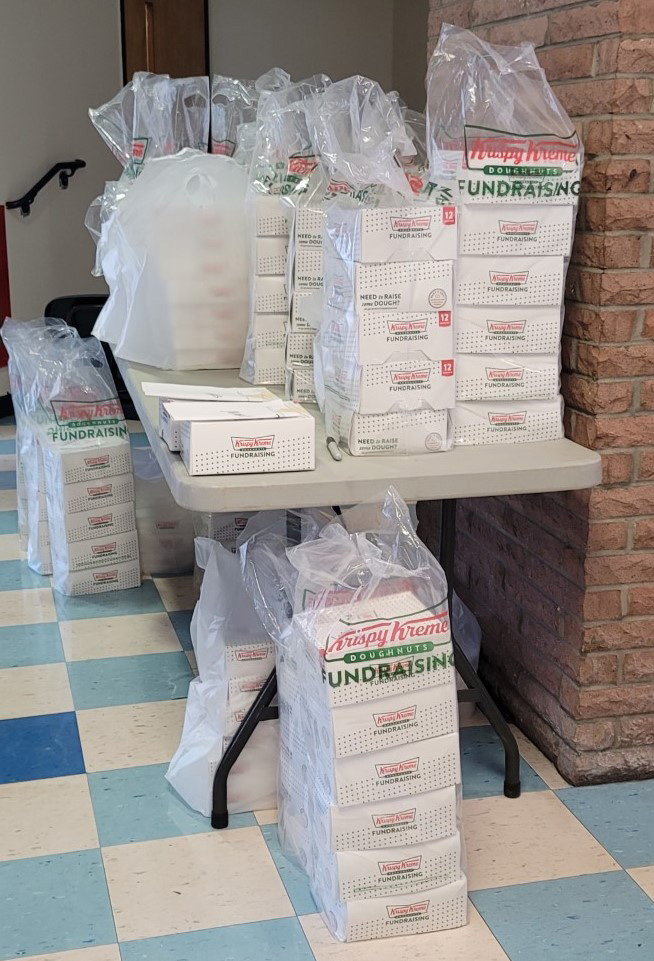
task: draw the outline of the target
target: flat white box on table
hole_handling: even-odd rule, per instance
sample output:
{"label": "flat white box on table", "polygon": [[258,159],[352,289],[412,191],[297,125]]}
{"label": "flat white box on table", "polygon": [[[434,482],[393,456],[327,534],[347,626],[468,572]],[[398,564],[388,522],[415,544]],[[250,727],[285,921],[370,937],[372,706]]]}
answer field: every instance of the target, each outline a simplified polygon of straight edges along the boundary
{"label": "flat white box on table", "polygon": [[447,410],[434,410],[427,408],[415,411],[399,411],[385,414],[361,415],[342,405],[339,400],[327,390],[324,413],[327,434],[343,444],[352,455],[432,453],[448,449],[451,443]]}
{"label": "flat white box on table", "polygon": [[403,312],[420,312],[432,310],[451,309],[452,299],[452,261],[396,262],[378,264],[348,263],[335,257],[325,257],[325,288],[327,301],[330,305],[343,310],[353,309],[358,312],[365,310],[379,310]]}
{"label": "flat white box on table", "polygon": [[547,399],[554,400],[558,397],[560,364],[558,355],[521,354],[505,355],[495,355],[459,354],[457,358],[457,373],[456,396],[457,402],[500,399]]}
{"label": "flat white box on table", "polygon": [[467,879],[463,876],[457,881],[429,891],[423,891],[420,895],[408,894],[332,903],[324,902],[323,908],[329,915],[329,925],[339,939],[350,942],[440,931],[465,925],[467,917]]}
{"label": "flat white box on table", "polygon": [[457,786],[453,784],[436,790],[397,798],[381,802],[341,807],[331,802],[319,792],[314,793],[312,804],[316,807],[311,812],[312,829],[321,845],[333,851],[364,850],[375,850],[428,842],[452,836],[457,828]]}
{"label": "flat white box on table", "polygon": [[101,443],[86,446],[81,444],[65,449],[49,448],[43,450],[44,466],[47,482],[53,489],[72,483],[95,480],[130,472],[132,468],[130,442],[126,439],[107,439]]}
{"label": "flat white box on table", "polygon": [[393,207],[350,208],[335,204],[328,209],[326,220],[326,232],[333,247],[343,260],[379,264],[391,261],[452,260],[457,256],[457,214],[455,205],[443,206],[428,204]]}
{"label": "flat white box on table", "polygon": [[255,239],[255,273],[262,276],[271,275],[285,275],[287,267],[288,237],[264,237]]}
{"label": "flat white box on table", "polygon": [[454,413],[454,442],[456,446],[481,445],[496,443],[544,442],[564,437],[563,422],[563,401],[560,396],[553,400],[503,401],[478,401],[457,403]]}
{"label": "flat white box on table", "polygon": [[[270,400],[274,400],[274,395],[264,387],[217,388],[219,387],[144,382],[143,387],[144,395],[159,397],[159,435],[166,440],[165,432],[168,428],[169,417],[164,409],[167,403],[178,400],[191,401],[219,401],[243,403]],[[179,450],[179,439],[169,435],[169,439],[165,442],[177,445],[174,449]]]}
{"label": "flat white box on table", "polygon": [[524,256],[486,257],[460,256],[457,263],[457,304],[476,306],[484,304],[509,306],[516,305],[558,306],[562,303],[565,266],[563,257],[528,257]]}
{"label": "flat white box on table", "polygon": [[215,413],[208,420],[194,420],[181,413],[181,457],[190,475],[273,472],[315,469],[315,422],[313,417],[298,405],[277,401],[272,403],[256,405],[259,409],[255,411],[253,405],[242,405],[240,411],[223,411],[219,419]]}
{"label": "flat white box on table", "polygon": [[132,502],[134,498],[134,488],[133,475],[129,473],[102,479],[95,482],[83,482],[64,485],[57,493],[57,500],[63,513],[70,514],[81,512],[86,513]]}
{"label": "flat white box on table", "polygon": [[364,850],[329,853],[320,850],[314,868],[315,886],[331,900],[346,901],[417,893],[457,882],[461,879],[462,844],[458,830],[451,837],[394,849]]}
{"label": "flat white box on table", "polygon": [[481,354],[486,353],[555,353],[559,350],[562,330],[563,312],[561,307],[526,307],[468,306],[460,305],[456,311],[456,348],[459,353]]}
{"label": "flat white box on table", "polygon": [[501,205],[463,205],[459,209],[459,253],[466,255],[570,256],[574,228],[575,208],[571,205],[513,205],[508,208]]}
{"label": "flat white box on table", "polygon": [[288,313],[287,281],[285,276],[254,276],[253,281],[253,305],[255,313]]}
{"label": "flat white box on table", "polygon": [[58,564],[72,572],[83,571],[109,565],[115,565],[133,561],[138,562],[139,556],[138,534],[135,530],[111,536],[104,536],[77,542],[67,542],[54,537],[51,545],[54,564]]}
{"label": "flat white box on table", "polygon": [[[275,395],[264,387],[224,389],[221,397],[214,397],[210,399],[184,400],[160,398],[159,407],[159,434],[172,452],[180,451],[181,446],[180,425],[182,418],[191,419],[196,416],[206,419],[214,415],[221,419],[226,410],[240,410],[244,405],[271,402],[276,400]],[[268,356],[262,351],[261,361],[268,361]],[[276,357],[272,353],[271,360]]]}
{"label": "flat white box on table", "polygon": [[257,194],[254,199],[256,237],[288,237],[290,229],[291,208],[281,202],[279,195],[269,194]]}

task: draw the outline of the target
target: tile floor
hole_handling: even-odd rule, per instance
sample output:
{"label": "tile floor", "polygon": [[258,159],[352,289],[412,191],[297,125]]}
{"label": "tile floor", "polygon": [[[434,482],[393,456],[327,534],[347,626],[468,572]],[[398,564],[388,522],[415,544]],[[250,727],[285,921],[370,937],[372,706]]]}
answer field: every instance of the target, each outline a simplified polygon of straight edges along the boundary
{"label": "tile floor", "polygon": [[[75,599],[53,596],[48,580],[37,577],[19,560],[10,423],[0,425],[0,961],[280,961],[524,961],[643,961],[654,957],[654,781],[578,789],[568,787],[548,761],[521,735],[523,794],[516,802],[502,797],[502,755],[498,741],[481,717],[462,730],[465,828],[470,876],[470,923],[463,929],[432,935],[350,945],[334,943],[317,914],[304,876],[285,860],[278,846],[274,810],[235,816],[226,832],[211,832],[207,820],[190,810],[171,792],[162,774],[178,741],[193,661],[189,633],[193,591],[190,579],[157,579],[134,591]],[[137,427],[131,442],[145,443]]]}

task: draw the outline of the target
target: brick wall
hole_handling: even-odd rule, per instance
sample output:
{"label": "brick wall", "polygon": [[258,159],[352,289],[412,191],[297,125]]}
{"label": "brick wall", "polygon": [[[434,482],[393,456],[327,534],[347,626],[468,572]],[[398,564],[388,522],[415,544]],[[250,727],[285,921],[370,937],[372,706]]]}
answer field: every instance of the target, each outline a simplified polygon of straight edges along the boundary
{"label": "brick wall", "polygon": [[444,21],[464,26],[495,43],[533,42],[558,97],[574,119],[586,145],[587,159],[575,247],[569,272],[563,354],[567,433],[573,440],[602,452],[604,483],[593,491],[463,501],[459,509],[458,588],[478,614],[484,630],[486,678],[525,729],[574,784],[654,775],[654,252],[651,244],[654,227],[654,115],[654,0],[431,0],[429,52]]}

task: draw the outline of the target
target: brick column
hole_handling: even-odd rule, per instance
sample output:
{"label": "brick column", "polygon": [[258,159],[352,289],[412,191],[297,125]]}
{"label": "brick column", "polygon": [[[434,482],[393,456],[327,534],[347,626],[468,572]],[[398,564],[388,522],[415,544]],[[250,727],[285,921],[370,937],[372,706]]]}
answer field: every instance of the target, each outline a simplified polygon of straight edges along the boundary
{"label": "brick column", "polygon": [[484,631],[483,663],[486,679],[523,727],[574,784],[654,775],[654,251],[654,179],[651,166],[654,149],[654,0],[430,0],[429,53],[434,47],[442,21],[464,26],[495,43],[532,41],[557,95],[576,123],[588,152],[576,241],[569,274],[563,353],[567,433],[574,441],[602,452],[604,484],[593,491],[471,500],[461,503],[457,588],[478,615]]}

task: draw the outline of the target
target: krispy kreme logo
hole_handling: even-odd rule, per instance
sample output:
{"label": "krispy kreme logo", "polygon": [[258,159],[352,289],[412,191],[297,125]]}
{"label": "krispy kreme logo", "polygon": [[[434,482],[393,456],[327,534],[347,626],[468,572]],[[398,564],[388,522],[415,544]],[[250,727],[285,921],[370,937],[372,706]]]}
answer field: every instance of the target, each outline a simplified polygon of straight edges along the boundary
{"label": "krispy kreme logo", "polygon": [[502,235],[521,236],[534,235],[538,227],[538,221],[517,222],[499,221],[499,230]]}
{"label": "krispy kreme logo", "polygon": [[490,368],[486,368],[486,376],[488,380],[517,381],[522,379],[524,374],[524,368],[515,367],[515,368],[500,369]]}
{"label": "krispy kreme logo", "polygon": [[468,128],[466,132],[466,156],[468,161],[493,161],[515,166],[528,165],[538,166],[556,164],[576,164],[578,160],[578,139],[573,135],[570,139],[547,135],[535,137],[522,137],[506,133]]}
{"label": "krispy kreme logo", "polygon": [[147,149],[149,138],[145,137],[146,138],[137,138],[132,141],[132,160],[136,163],[141,164],[144,160]]}
{"label": "krispy kreme logo", "polygon": [[93,516],[88,516],[88,524],[90,528],[104,527],[113,523],[113,514],[111,513],[105,515]]}
{"label": "krispy kreme logo", "polygon": [[155,524],[155,528],[158,530],[174,530],[178,528],[180,522],[173,520],[169,520],[167,521],[157,521]]}
{"label": "krispy kreme logo", "polygon": [[520,425],[526,423],[526,411],[520,411],[522,412],[502,413],[488,413],[489,423],[492,425]]}
{"label": "krispy kreme logo", "polygon": [[234,450],[238,451],[243,450],[258,451],[271,450],[274,445],[274,435],[266,435],[268,436],[245,437],[231,437]]}
{"label": "krispy kreme logo", "polygon": [[511,272],[507,272],[489,271],[490,283],[495,286],[518,286],[526,284],[529,275],[529,271]]}
{"label": "krispy kreme logo", "polygon": [[373,714],[375,724],[378,728],[389,726],[408,721],[415,720],[417,708],[415,705],[407,708],[378,714]]}
{"label": "krispy kreme logo", "polygon": [[235,143],[228,140],[220,141],[212,140],[212,147],[211,152],[215,155],[232,156],[235,150]]}
{"label": "krispy kreme logo", "polygon": [[116,542],[111,542],[106,544],[98,545],[92,545],[92,554],[95,556],[103,556],[117,552],[116,551]]}
{"label": "krispy kreme logo", "polygon": [[430,215],[424,215],[422,216],[390,216],[392,231],[430,230],[432,218]]}
{"label": "krispy kreme logo", "polygon": [[361,625],[352,626],[338,635],[329,639],[325,652],[325,660],[338,659],[339,655],[367,650],[378,650],[394,645],[446,634],[449,630],[449,619],[447,611],[437,612],[430,611],[421,616],[412,617],[405,620],[393,619],[372,621]]}
{"label": "krispy kreme logo", "polygon": [[491,321],[487,320],[487,328],[489,333],[524,333],[526,325],[526,320],[510,322]]}
{"label": "krispy kreme logo", "polygon": [[416,808],[399,812],[395,812],[390,814],[376,815],[372,816],[374,826],[378,828],[412,824],[415,823],[416,813]]}
{"label": "krispy kreme logo", "polygon": [[84,463],[88,469],[107,466],[109,463],[109,455],[100,456],[88,458],[84,458]]}
{"label": "krispy kreme logo", "polygon": [[308,176],[314,171],[317,165],[317,161],[314,155],[308,155],[306,156],[293,156],[289,158],[288,165],[288,172],[300,176]]}
{"label": "krispy kreme logo", "polygon": [[119,575],[118,570],[107,571],[97,572],[93,574],[93,579],[94,583],[113,583],[118,582]]}
{"label": "krispy kreme logo", "polygon": [[59,426],[83,426],[109,420],[114,422],[124,420],[122,406],[116,397],[104,401],[92,402],[57,400],[51,402],[55,418]]}
{"label": "krispy kreme logo", "polygon": [[412,871],[416,871],[420,869],[422,860],[422,856],[416,856],[416,857],[386,862],[378,862],[379,870],[382,875]]}
{"label": "krispy kreme logo", "polygon": [[391,381],[395,384],[428,384],[430,379],[430,368],[415,370],[391,370]]}
{"label": "krispy kreme logo", "polygon": [[238,661],[254,661],[264,659],[268,656],[269,651],[265,646],[250,650],[237,650],[235,653],[235,659]]}
{"label": "krispy kreme logo", "polygon": [[112,492],[112,484],[108,484],[98,487],[87,487],[87,496],[92,499],[96,499],[111,496]]}
{"label": "krispy kreme logo", "polygon": [[417,757],[408,760],[385,764],[379,764],[375,765],[378,778],[393,777],[417,772],[419,765],[419,758]]}
{"label": "krispy kreme logo", "polygon": [[423,916],[428,912],[430,901],[426,900],[421,902],[417,902],[412,904],[390,905],[387,906],[387,912],[390,919],[413,916]]}
{"label": "krispy kreme logo", "polygon": [[413,320],[393,320],[387,322],[389,333],[394,334],[409,334],[422,333],[426,332],[428,324],[427,317]]}
{"label": "krispy kreme logo", "polygon": [[238,687],[239,691],[243,693],[258,692],[262,687],[266,680],[252,679],[246,679],[239,682]]}

